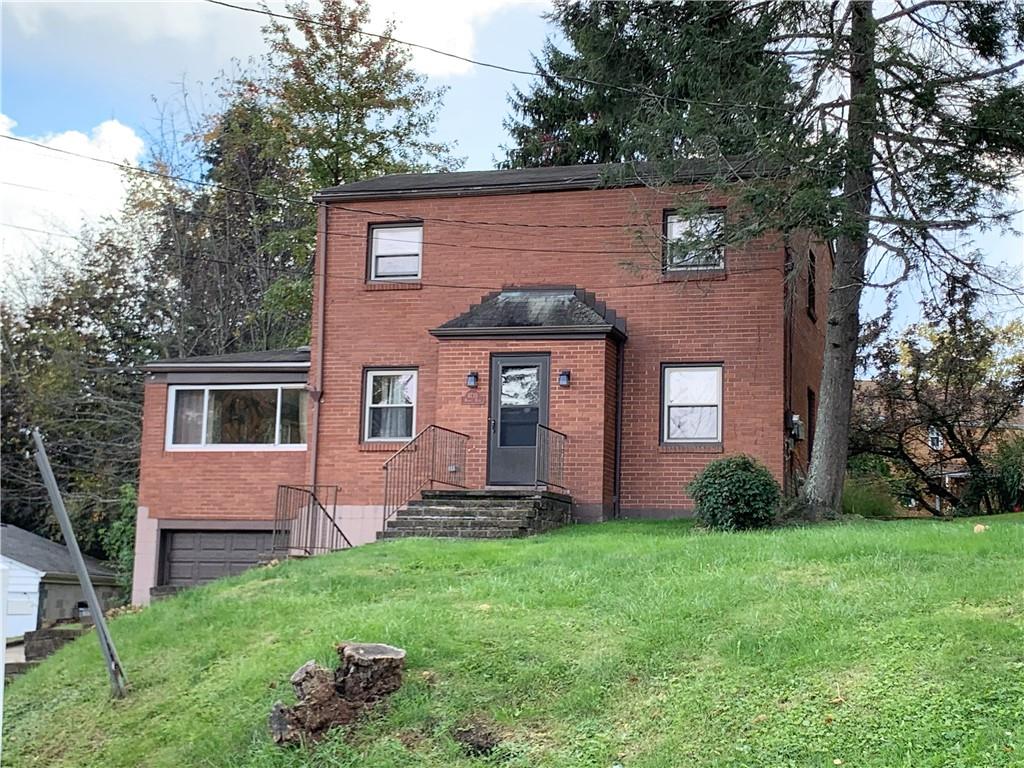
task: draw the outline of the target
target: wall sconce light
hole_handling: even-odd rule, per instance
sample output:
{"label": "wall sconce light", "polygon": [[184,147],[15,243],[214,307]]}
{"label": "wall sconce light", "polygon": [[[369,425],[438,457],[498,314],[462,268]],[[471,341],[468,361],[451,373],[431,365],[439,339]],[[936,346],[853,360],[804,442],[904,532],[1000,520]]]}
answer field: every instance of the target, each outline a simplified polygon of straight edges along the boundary
{"label": "wall sconce light", "polygon": [[472,371],[467,374],[466,381],[466,387],[473,389],[477,388],[479,381],[479,377],[477,371]]}
{"label": "wall sconce light", "polygon": [[571,374],[569,370],[563,370],[559,374],[558,381],[559,387],[569,387],[571,379]]}

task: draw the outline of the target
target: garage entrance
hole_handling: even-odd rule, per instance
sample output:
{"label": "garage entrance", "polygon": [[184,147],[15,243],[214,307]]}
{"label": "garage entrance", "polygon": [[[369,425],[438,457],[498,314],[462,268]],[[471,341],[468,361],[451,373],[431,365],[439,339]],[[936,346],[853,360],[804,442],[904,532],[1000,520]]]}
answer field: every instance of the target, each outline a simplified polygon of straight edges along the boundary
{"label": "garage entrance", "polygon": [[159,585],[163,586],[184,587],[207,583],[216,579],[240,573],[258,564],[262,555],[270,551],[272,546],[272,531],[173,530],[163,532]]}

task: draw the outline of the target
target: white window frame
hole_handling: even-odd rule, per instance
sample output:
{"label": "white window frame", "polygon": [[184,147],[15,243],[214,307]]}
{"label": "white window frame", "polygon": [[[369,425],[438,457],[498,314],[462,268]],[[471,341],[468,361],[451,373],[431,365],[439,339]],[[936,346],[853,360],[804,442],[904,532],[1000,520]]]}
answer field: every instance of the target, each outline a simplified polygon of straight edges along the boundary
{"label": "white window frame", "polygon": [[944,447],[944,439],[940,431],[934,426],[928,426],[928,445],[930,449],[935,452],[943,451]]}
{"label": "white window frame", "polygon": [[[375,369],[377,368],[365,369],[363,387],[363,418],[362,434],[364,442],[401,443],[408,442],[416,435],[417,415],[417,407],[419,391],[418,382],[418,368]],[[413,376],[415,394],[412,404],[412,424],[410,437],[370,437],[370,414],[372,407],[406,407],[395,405],[372,406],[372,381],[375,376],[398,376],[410,374]]]}
{"label": "white window frame", "polygon": [[[423,231],[423,224],[419,222],[406,222],[408,223],[384,224],[371,224],[369,228],[369,241],[370,281],[413,281],[421,279],[422,273]],[[415,229],[420,229],[419,251],[415,254],[417,258],[417,267],[415,275],[377,275],[377,269],[378,256],[377,249],[377,233],[398,229]],[[410,256],[414,254],[385,254],[386,257],[403,256]]]}
{"label": "white window frame", "polygon": [[[661,420],[661,436],[663,444],[722,444],[723,437],[724,366],[720,364],[666,364],[662,366],[661,381],[661,405],[662,409]],[[712,371],[716,373],[718,381],[718,398],[716,402],[697,402],[682,404],[669,402],[669,377],[672,372],[681,370],[690,371]],[[670,438],[670,410],[671,406],[680,407],[708,407],[713,406],[717,408],[716,438]]]}
{"label": "white window frame", "polygon": [[[263,384],[238,383],[218,385],[186,384],[168,386],[167,410],[165,428],[165,450],[175,452],[190,451],[217,452],[232,451],[236,452],[247,451],[255,452],[276,451],[306,451],[307,443],[280,443],[282,390],[292,389],[305,390],[306,384]],[[277,399],[274,443],[212,444],[206,443],[209,400],[209,392],[215,390],[254,390],[257,389],[272,389],[278,391]],[[190,391],[203,390],[203,398],[201,434],[202,443],[173,443],[173,432],[177,393],[182,390]]]}
{"label": "white window frame", "polygon": [[665,242],[662,255],[662,268],[664,273],[678,273],[725,270],[726,257],[724,244],[718,247],[718,261],[714,264],[701,264],[671,265],[671,251],[673,243],[679,242],[670,235],[673,224],[678,224],[689,220],[714,217],[720,220],[723,232],[726,224],[726,213],[724,209],[712,208],[702,213],[690,216],[685,216],[669,212],[665,214],[664,223],[664,238]]}

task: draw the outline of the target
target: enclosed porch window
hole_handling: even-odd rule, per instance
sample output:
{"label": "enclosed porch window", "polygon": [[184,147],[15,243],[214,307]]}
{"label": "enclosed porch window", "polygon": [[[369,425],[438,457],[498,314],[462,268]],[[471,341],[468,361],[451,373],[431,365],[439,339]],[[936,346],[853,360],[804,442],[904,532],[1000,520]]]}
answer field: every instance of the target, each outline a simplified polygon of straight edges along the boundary
{"label": "enclosed porch window", "polygon": [[305,449],[307,418],[307,396],[303,385],[249,384],[250,385],[176,386],[169,387],[168,417],[166,444],[167,450],[234,450]]}

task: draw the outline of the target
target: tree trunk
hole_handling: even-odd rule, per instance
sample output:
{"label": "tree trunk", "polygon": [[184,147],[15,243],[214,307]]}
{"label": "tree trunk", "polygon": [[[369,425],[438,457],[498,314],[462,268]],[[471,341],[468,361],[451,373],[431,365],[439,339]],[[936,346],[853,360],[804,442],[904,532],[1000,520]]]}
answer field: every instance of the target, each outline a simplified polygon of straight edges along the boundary
{"label": "tree trunk", "polygon": [[850,36],[849,110],[847,132],[847,154],[843,188],[842,235],[837,239],[835,264],[829,294],[823,369],[819,395],[813,456],[803,494],[809,515],[815,519],[836,514],[840,504],[847,459],[854,376],[860,327],[859,306],[863,287],[868,241],[869,218],[872,206],[874,125],[876,117],[876,84],[874,67],[875,25],[871,0],[853,2]]}

